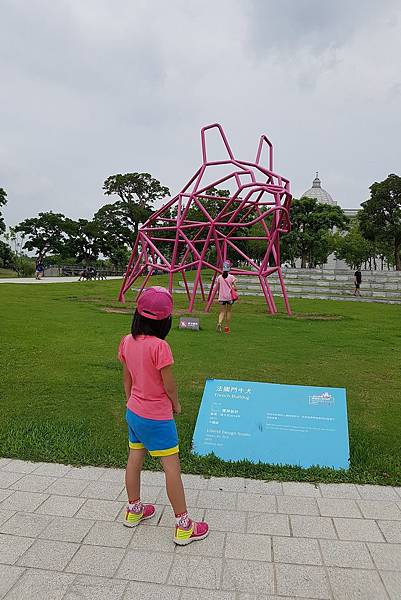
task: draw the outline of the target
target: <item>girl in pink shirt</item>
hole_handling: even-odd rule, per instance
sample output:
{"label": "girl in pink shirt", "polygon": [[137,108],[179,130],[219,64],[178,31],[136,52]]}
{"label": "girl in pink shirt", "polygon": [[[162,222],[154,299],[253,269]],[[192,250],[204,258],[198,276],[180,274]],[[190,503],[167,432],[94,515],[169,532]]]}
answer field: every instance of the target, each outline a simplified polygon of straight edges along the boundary
{"label": "girl in pink shirt", "polygon": [[231,268],[231,261],[224,261],[222,274],[217,277],[216,285],[218,286],[218,300],[221,306],[216,329],[220,334],[222,331],[222,326],[224,319],[226,324],[224,329],[225,333],[230,333],[230,323],[232,310],[232,306],[235,300],[232,295],[236,296],[236,278],[229,273]]}
{"label": "girl in pink shirt", "polygon": [[150,504],[142,504],[140,497],[140,476],[146,452],[155,457],[160,457],[165,474],[167,494],[173,508],[176,518],[174,542],[179,545],[186,545],[195,540],[205,539],[209,531],[207,523],[192,521],[188,515],[180,468],[178,438],[173,413],[180,414],[181,408],[172,371],[173,357],[169,344],[164,339],[171,329],[173,301],[172,297],[166,289],[156,286],[144,290],[138,300],[130,335],[125,336],[121,341],[119,348],[119,358],[123,365],[124,386],[127,402],[126,420],[128,424],[129,456],[126,471],[126,484],[128,503],[124,523],[128,527],[135,527],[142,521],[155,516],[155,507]]}

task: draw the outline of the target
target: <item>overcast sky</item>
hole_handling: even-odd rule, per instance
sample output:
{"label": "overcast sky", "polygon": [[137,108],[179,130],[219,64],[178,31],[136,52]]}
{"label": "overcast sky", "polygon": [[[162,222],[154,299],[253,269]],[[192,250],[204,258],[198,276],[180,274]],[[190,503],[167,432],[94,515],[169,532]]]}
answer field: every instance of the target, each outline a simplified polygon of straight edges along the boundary
{"label": "overcast sky", "polygon": [[9,226],[41,211],[54,210],[74,218],[89,217],[108,199],[102,195],[102,184],[109,174],[148,171],[175,194],[200,164],[199,130],[203,125],[219,121],[225,128],[236,156],[242,159],[253,159],[260,134],[266,133],[275,145],[275,170],[290,178],[296,198],[309,188],[318,169],[324,186],[344,208],[356,207],[369,196],[369,186],[393,172],[401,174],[401,0],[113,0],[1,0],[0,49],[0,186],[7,190],[9,203],[4,213]]}

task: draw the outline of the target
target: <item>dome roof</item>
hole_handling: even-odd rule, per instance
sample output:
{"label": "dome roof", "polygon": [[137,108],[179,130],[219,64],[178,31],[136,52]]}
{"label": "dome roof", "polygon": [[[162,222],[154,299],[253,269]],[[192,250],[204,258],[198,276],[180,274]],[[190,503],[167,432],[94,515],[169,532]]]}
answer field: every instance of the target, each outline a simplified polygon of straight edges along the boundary
{"label": "dome roof", "polygon": [[318,176],[318,172],[317,172],[311,188],[306,191],[302,194],[301,198],[306,197],[316,199],[319,203],[323,203],[333,205],[337,205],[337,202],[335,202],[329,193],[321,187],[321,181]]}

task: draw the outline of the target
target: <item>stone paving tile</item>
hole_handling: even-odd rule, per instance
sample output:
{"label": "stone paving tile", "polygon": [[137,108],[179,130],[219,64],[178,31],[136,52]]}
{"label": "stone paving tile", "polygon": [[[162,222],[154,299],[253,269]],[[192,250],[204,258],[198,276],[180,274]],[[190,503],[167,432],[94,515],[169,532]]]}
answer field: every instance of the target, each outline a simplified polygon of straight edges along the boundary
{"label": "stone paving tile", "polygon": [[78,544],[73,543],[47,540],[37,540],[25,553],[18,561],[17,565],[26,567],[39,568],[49,570],[62,571],[66,566],[79,548]]}
{"label": "stone paving tile", "polygon": [[[158,498],[164,488],[160,486],[153,486],[141,485],[141,500],[146,503],[150,503],[154,504],[157,503]],[[127,494],[124,488],[116,500],[127,502]]]}
{"label": "stone paving tile", "polygon": [[291,514],[306,515],[312,515],[319,516],[319,511],[317,503],[314,498],[291,496],[283,496],[281,497],[277,497],[278,509],[279,513]]}
{"label": "stone paving tile", "polygon": [[4,534],[0,534],[0,563],[5,564],[14,564],[21,555],[34,543],[35,539]]}
{"label": "stone paving tile", "polygon": [[47,493],[54,495],[75,496],[73,497],[79,496],[88,485],[89,484],[88,480],[83,480],[62,478],[58,478],[47,490]]}
{"label": "stone paving tile", "polygon": [[109,500],[116,500],[124,489],[124,485],[116,483],[100,481],[93,481],[81,492],[80,496],[89,498]]}
{"label": "stone paving tile", "polygon": [[400,498],[401,500],[401,487],[394,487],[394,489]]}
{"label": "stone paving tile", "polygon": [[175,556],[168,579],[168,584],[176,586],[181,586],[197,588],[216,589],[220,588],[220,583],[223,560],[218,558],[211,558],[199,556],[187,556],[182,555]]}
{"label": "stone paving tile", "polygon": [[110,579],[80,575],[74,581],[70,586],[63,600],[121,600],[127,585],[126,581],[121,581]]}
{"label": "stone paving tile", "polygon": [[255,513],[249,513],[248,517],[247,532],[249,533],[284,536],[290,536],[289,516],[281,514]]}
{"label": "stone paving tile", "polygon": [[39,537],[43,539],[59,541],[72,542],[80,543],[84,538],[94,524],[94,521],[88,520],[65,517],[58,517],[51,522],[42,532]]}
{"label": "stone paving tile", "polygon": [[376,571],[334,568],[328,567],[328,574],[332,589],[334,594],[335,600],[389,600],[386,592],[378,573]]}
{"label": "stone paving tile", "polygon": [[[182,589],[168,586],[148,583],[136,582],[129,582],[127,585],[127,590],[122,600],[179,600]],[[206,596],[204,600],[208,600]]]}
{"label": "stone paving tile", "polygon": [[362,518],[362,515],[355,500],[351,499],[345,499],[321,498],[317,500],[317,502],[319,507],[320,513],[323,516],[357,518]]}
{"label": "stone paving tile", "polygon": [[321,493],[319,487],[313,484],[301,482],[284,482],[282,483],[284,495],[296,496],[307,497],[321,497]]}
{"label": "stone paving tile", "polygon": [[334,567],[347,567],[352,568],[357,567],[363,569],[374,569],[375,567],[365,544],[361,542],[344,541],[334,540],[320,540],[320,545],[324,561],[326,565]]}
{"label": "stone paving tile", "polygon": [[369,550],[378,569],[400,571],[401,573],[401,544],[372,543],[368,543]]}
{"label": "stone paving tile", "polygon": [[384,583],[390,598],[390,600],[399,600],[401,597],[401,572],[395,573],[397,572],[383,571],[380,574]]}
{"label": "stone paving tile", "polygon": [[272,560],[271,547],[271,536],[247,534],[247,535],[236,533],[228,533],[226,539],[226,544],[224,552],[225,557],[229,559],[270,561]]}
{"label": "stone paving tile", "polygon": [[[225,533],[213,530],[211,530],[209,536],[204,540],[198,543],[193,543],[187,546],[182,547],[178,546],[175,549],[176,555],[192,555],[214,557],[222,557],[224,548],[225,538]],[[170,532],[170,538],[172,541],[173,532]]]}
{"label": "stone paving tile", "polygon": [[1,502],[13,494],[14,490],[10,489],[0,489],[0,502]]}
{"label": "stone paving tile", "polygon": [[151,583],[165,583],[167,579],[173,559],[173,553],[163,553],[151,552],[135,549],[129,549],[126,554],[116,574],[116,577],[129,580],[140,581]]}
{"label": "stone paving tile", "polygon": [[4,598],[6,594],[16,582],[21,575],[23,574],[24,570],[23,568],[13,566],[5,565],[0,565],[0,598]]}
{"label": "stone paving tile", "polygon": [[15,511],[13,511],[9,509],[8,510],[4,510],[0,508],[0,525],[2,525],[4,523],[15,514]]}
{"label": "stone paving tile", "polygon": [[72,573],[91,575],[96,574],[97,576],[112,577],[120,564],[124,556],[124,549],[112,547],[114,548],[95,546],[83,545],[78,550],[65,570]]}
{"label": "stone paving tile", "polygon": [[0,532],[13,535],[36,537],[53,521],[53,517],[45,515],[33,514],[26,512],[18,512],[0,527]]}
{"label": "stone paving tile", "polygon": [[384,536],[386,541],[390,543],[401,543],[401,523],[392,521],[382,520],[378,520],[377,523],[382,532]]}
{"label": "stone paving tile", "polygon": [[103,474],[100,477],[98,481],[108,481],[114,483],[120,483],[124,486],[125,469],[121,469],[107,468]]}
{"label": "stone paving tile", "polygon": [[50,476],[59,478],[65,475],[70,471],[72,467],[68,465],[59,464],[55,463],[42,463],[35,471],[35,475],[39,475]]}
{"label": "stone paving tile", "polygon": [[[182,478],[185,489],[197,489],[199,490],[206,489],[208,486],[209,479],[206,478],[199,475],[183,474]],[[164,486],[164,481],[163,484]]]}
{"label": "stone paving tile", "polygon": [[201,490],[197,499],[195,505],[200,508],[221,508],[227,510],[236,510],[236,494],[234,493],[215,490]]}
{"label": "stone paving tile", "polygon": [[[195,489],[189,489],[185,492],[187,507],[193,507],[208,508],[198,503],[198,497],[200,493],[208,493],[206,492],[200,492]],[[161,490],[159,494],[156,502],[159,504],[163,504],[165,505],[169,504],[169,500],[165,488],[161,488]],[[235,506],[235,494],[233,494],[234,498],[234,508]],[[215,493],[214,491],[210,493]]]}
{"label": "stone paving tile", "polygon": [[0,458],[0,469],[1,469],[6,465],[10,463],[12,459],[6,458]]}
{"label": "stone paving tile", "polygon": [[281,537],[273,537],[273,556],[274,562],[281,563],[285,563],[309,565],[322,565],[322,560],[317,539]]}
{"label": "stone paving tile", "polygon": [[400,500],[394,488],[388,486],[366,485],[356,485],[358,491],[362,499],[371,500],[391,500],[395,501]]}
{"label": "stone paving tile", "polygon": [[207,509],[205,513],[204,519],[209,525],[211,530],[231,532],[245,532],[246,520],[246,512],[231,511]]}
{"label": "stone paving tile", "polygon": [[18,490],[32,492],[42,492],[46,490],[52,483],[56,481],[56,478],[52,477],[43,476],[39,476],[35,474],[29,474],[24,476],[10,486],[14,490]]}
{"label": "stone paving tile", "polygon": [[36,463],[32,462],[13,459],[13,460],[2,467],[2,471],[8,472],[12,472],[26,474],[30,473],[36,470],[43,463]]}
{"label": "stone paving tile", "polygon": [[273,566],[269,563],[264,563],[256,561],[230,560],[226,560],[223,572],[222,589],[240,592],[251,592],[259,595],[262,594],[273,593],[274,581]]}
{"label": "stone paving tile", "polygon": [[0,489],[5,489],[7,488],[23,477],[24,477],[24,474],[20,473],[8,472],[0,471]]}
{"label": "stone paving tile", "polygon": [[364,517],[370,519],[396,520],[401,521],[401,511],[395,502],[362,500],[358,502],[358,503]]}
{"label": "stone paving tile", "polygon": [[66,496],[58,496],[54,495],[49,497],[46,501],[42,503],[36,511],[38,513],[59,516],[73,517],[85,502],[85,498],[78,498]]}
{"label": "stone paving tile", "polygon": [[174,530],[166,527],[158,527],[144,528],[140,526],[135,529],[135,533],[130,541],[130,548],[133,548],[143,550],[161,552],[174,552],[174,541],[173,543]]}
{"label": "stone paving tile", "polygon": [[39,493],[20,491],[15,491],[0,504],[0,508],[4,510],[23,511],[28,509],[31,512],[35,511],[49,496],[46,494]]}
{"label": "stone paving tile", "polygon": [[68,587],[74,580],[76,576],[63,573],[40,571],[28,569],[8,594],[5,600],[62,600],[63,597]]}
{"label": "stone paving tile", "polygon": [[[175,519],[174,515],[173,510],[170,506],[158,506],[157,511],[158,513],[155,518],[145,522],[143,525],[159,525],[162,527],[174,527],[175,523]],[[192,508],[189,512],[189,516],[195,521],[206,521],[205,516],[205,508]],[[160,519],[160,513],[163,513],[161,517]]]}
{"label": "stone paving tile", "polygon": [[261,494],[274,495],[283,495],[282,483],[277,481],[266,481],[247,479],[245,481],[246,489],[247,493]]}
{"label": "stone paving tile", "polygon": [[357,488],[355,484],[349,484],[341,483],[339,484],[318,484],[321,491],[322,497],[333,498],[356,499],[360,499],[360,495]]}
{"label": "stone paving tile", "polygon": [[275,564],[277,587],[277,593],[280,595],[310,597],[308,598],[330,599],[331,595],[329,585],[324,568],[317,566],[305,566],[290,564]]}
{"label": "stone paving tile", "polygon": [[235,592],[230,592],[210,590],[200,589],[192,589],[184,588],[180,600],[236,600],[236,596]]}
{"label": "stone paving tile", "polygon": [[237,500],[237,509],[245,511],[259,512],[276,513],[277,511],[277,504],[276,497],[272,495],[260,494],[242,493],[238,493]]}
{"label": "stone paving tile", "polygon": [[209,478],[208,489],[211,490],[226,491],[235,492],[245,492],[245,480],[242,478],[234,478],[214,477]]}
{"label": "stone paving tile", "polygon": [[[122,503],[115,501],[91,499],[88,499],[78,512],[76,516],[79,518],[83,518],[108,521],[114,521],[123,507]],[[79,500],[85,500],[80,498]]]}
{"label": "stone paving tile", "polygon": [[294,537],[302,537],[321,538],[336,539],[336,533],[333,524],[332,519],[327,517],[302,516],[296,515],[292,515],[290,518]]}
{"label": "stone paving tile", "polygon": [[[97,521],[87,534],[84,541],[85,544],[112,547],[118,547],[123,548],[127,547],[130,542],[135,531],[135,528],[131,528],[125,527],[121,522],[113,522]],[[148,533],[150,528],[145,528]]]}
{"label": "stone paving tile", "polygon": [[71,467],[64,477],[76,479],[84,479],[89,481],[93,481],[97,480],[104,474],[105,470],[104,468],[88,466],[82,467]]}
{"label": "stone paving tile", "polygon": [[384,540],[383,536],[375,521],[371,520],[360,519],[334,518],[334,522],[338,535],[339,539],[344,540],[383,542]]}

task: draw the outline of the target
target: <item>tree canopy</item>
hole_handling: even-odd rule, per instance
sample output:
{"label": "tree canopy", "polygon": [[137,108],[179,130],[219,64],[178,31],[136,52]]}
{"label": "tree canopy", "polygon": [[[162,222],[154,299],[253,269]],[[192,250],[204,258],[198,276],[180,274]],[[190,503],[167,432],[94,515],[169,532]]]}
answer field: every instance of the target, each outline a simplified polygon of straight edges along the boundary
{"label": "tree canopy", "polygon": [[301,268],[312,267],[325,263],[329,255],[333,252],[335,245],[335,239],[333,233],[335,227],[342,231],[347,228],[348,220],[343,211],[339,206],[318,203],[316,199],[304,197],[300,199],[295,199],[292,203],[290,218],[291,218],[292,228],[290,232],[281,238],[282,242],[282,259],[293,264],[297,258],[301,258]]}
{"label": "tree canopy", "polygon": [[158,180],[154,178],[148,173],[128,173],[109,176],[105,181],[103,186],[104,194],[109,196],[116,195],[120,198],[112,205],[106,206],[114,206],[116,216],[123,227],[130,227],[133,231],[130,243],[132,245],[138,231],[139,225],[147,220],[151,214],[153,205],[155,201],[163,199],[170,194],[169,189],[161,184]]}
{"label": "tree canopy", "polygon": [[400,254],[401,246],[401,177],[391,173],[383,182],[375,183],[370,187],[370,198],[362,204],[362,209],[359,214],[359,219],[361,231],[364,237],[372,241],[381,242],[385,242],[392,245],[395,265],[397,270],[401,270],[401,258]]}
{"label": "tree canopy", "polygon": [[[2,188],[0,188],[0,208],[6,204],[7,204],[7,195],[6,191]],[[4,218],[3,218],[1,210],[0,211],[0,234],[5,232],[6,227],[5,226]]]}
{"label": "tree canopy", "polygon": [[66,218],[63,214],[50,212],[40,212],[37,217],[30,218],[23,221],[14,228],[15,232],[20,233],[24,241],[23,247],[27,250],[35,253],[38,261],[42,261],[48,253],[61,253],[68,235],[72,230],[74,222],[70,219]]}

